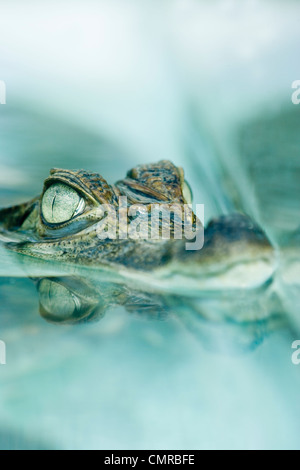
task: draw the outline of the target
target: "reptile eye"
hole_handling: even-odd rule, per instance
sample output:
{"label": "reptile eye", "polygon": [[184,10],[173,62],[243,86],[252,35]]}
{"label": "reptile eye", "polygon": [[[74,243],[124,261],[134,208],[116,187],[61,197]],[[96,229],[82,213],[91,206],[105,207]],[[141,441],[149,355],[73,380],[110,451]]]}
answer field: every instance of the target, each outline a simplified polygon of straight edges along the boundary
{"label": "reptile eye", "polygon": [[42,203],[42,213],[45,221],[51,224],[60,224],[69,221],[77,215],[82,213],[85,207],[85,202],[78,192],[69,186],[61,183],[55,183],[46,190],[43,196]]}
{"label": "reptile eye", "polygon": [[78,311],[79,311],[81,306],[80,301],[73,293],[63,286],[51,280],[47,279],[43,279],[40,284],[39,289],[40,299],[40,303],[44,310],[50,315],[57,317],[62,321],[67,319],[71,317]]}
{"label": "reptile eye", "polygon": [[188,204],[192,204],[193,200],[193,195],[192,190],[188,182],[187,183],[186,179],[182,185],[182,193],[184,198],[187,203]]}

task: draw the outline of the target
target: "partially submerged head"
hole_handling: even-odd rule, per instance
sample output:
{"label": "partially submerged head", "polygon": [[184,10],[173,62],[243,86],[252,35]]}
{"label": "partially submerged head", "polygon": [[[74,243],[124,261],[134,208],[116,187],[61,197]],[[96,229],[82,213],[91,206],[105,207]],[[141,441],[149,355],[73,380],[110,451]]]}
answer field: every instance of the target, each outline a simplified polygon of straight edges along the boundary
{"label": "partially submerged head", "polygon": [[[45,258],[61,257],[70,260],[104,263],[117,262],[124,265],[126,257],[129,266],[131,262],[129,257],[133,258],[136,246],[141,269],[144,265],[141,256],[141,243],[145,247],[144,256],[151,252],[151,244],[146,245],[154,223],[151,214],[153,206],[162,206],[164,211],[169,212],[168,220],[171,240],[177,228],[183,233],[182,221],[174,216],[174,210],[182,214],[182,207],[187,206],[186,223],[191,226],[196,225],[196,218],[189,205],[192,201],[191,189],[185,180],[183,170],[166,161],[162,161],[156,164],[143,165],[129,171],[126,178],[110,186],[101,175],[81,170],[77,171],[53,169],[44,183],[44,187],[41,195],[29,202],[0,212],[1,225],[4,230],[19,237],[19,242],[11,247],[22,253]],[[146,213],[146,236],[127,240],[129,233],[128,227],[136,226],[138,211]],[[165,240],[156,240],[154,256],[150,254],[156,264],[165,257]],[[161,233],[165,220],[158,219]],[[108,227],[103,231],[103,220]]]}

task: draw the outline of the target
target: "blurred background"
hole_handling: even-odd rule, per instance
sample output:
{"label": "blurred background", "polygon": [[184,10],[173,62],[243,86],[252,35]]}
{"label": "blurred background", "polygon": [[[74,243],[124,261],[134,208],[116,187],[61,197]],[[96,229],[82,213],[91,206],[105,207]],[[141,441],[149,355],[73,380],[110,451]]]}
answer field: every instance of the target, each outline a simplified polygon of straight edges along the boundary
{"label": "blurred background", "polygon": [[[154,449],[229,448],[299,448],[299,421],[298,388],[300,384],[300,370],[291,363],[291,344],[299,335],[299,260],[300,180],[299,136],[300,108],[292,103],[292,83],[299,79],[300,3],[295,0],[115,0],[5,1],[0,2],[0,79],[6,83],[6,105],[0,105],[0,205],[6,206],[21,202],[40,193],[51,167],[82,168],[100,173],[111,183],[124,176],[129,169],[140,163],[168,159],[183,167],[194,192],[194,203],[205,204],[206,222],[213,217],[237,210],[247,213],[261,224],[281,254],[278,285],[281,300],[274,310],[283,320],[279,329],[262,324],[251,332],[247,354],[226,354],[215,347],[215,341],[240,343],[250,324],[229,325],[224,321],[195,326],[194,318],[186,330],[178,319],[186,314],[176,310],[170,321],[150,322],[126,315],[120,307],[98,324],[85,327],[56,327],[39,318],[37,295],[33,283],[2,262],[1,277],[0,338],[7,343],[7,366],[0,366],[0,448],[150,448]],[[208,318],[218,311],[218,319],[251,312],[251,322],[265,321],[275,313],[258,302],[254,308],[248,296],[237,303],[233,293],[219,308],[211,301],[205,308]]]}

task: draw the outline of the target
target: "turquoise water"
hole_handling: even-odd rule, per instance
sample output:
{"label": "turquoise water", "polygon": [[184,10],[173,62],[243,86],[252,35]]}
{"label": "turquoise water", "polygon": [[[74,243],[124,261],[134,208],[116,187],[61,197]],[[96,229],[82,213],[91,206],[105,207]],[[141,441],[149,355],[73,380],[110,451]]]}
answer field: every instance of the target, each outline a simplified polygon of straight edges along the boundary
{"label": "turquoise water", "polygon": [[299,370],[291,361],[291,343],[294,338],[285,321],[275,311],[272,318],[242,320],[239,315],[250,312],[254,300],[243,296],[238,305],[245,310],[239,311],[233,299],[222,305],[218,297],[197,303],[197,309],[173,299],[173,307],[160,316],[147,312],[127,311],[121,307],[110,308],[102,318],[83,324],[53,324],[39,315],[39,301],[36,289],[30,280],[4,278],[1,282],[1,336],[7,344],[7,366],[1,366],[1,448],[100,448],[113,449],[152,448],[156,449],[231,448],[298,448],[298,400]]}
{"label": "turquoise water", "polygon": [[[78,268],[69,268],[14,255],[1,247],[0,318],[0,338],[6,345],[6,365],[0,366],[1,394],[0,412],[1,418],[0,448],[67,448],[140,449],[247,448],[298,448],[300,369],[292,363],[292,342],[297,339],[298,272],[296,252],[284,250],[283,261],[273,284],[250,292],[243,291],[208,294],[193,298],[153,292],[108,280],[107,274],[83,272]],[[3,189],[3,197],[16,202],[31,192],[31,184],[41,188],[41,181],[34,181],[43,175],[44,165],[35,167],[29,187],[24,184],[10,191]],[[67,168],[71,164],[65,156],[62,162]],[[71,159],[78,164],[81,160],[74,154]],[[74,314],[74,294],[77,299],[77,309]]]}
{"label": "turquoise water", "polygon": [[300,367],[292,364],[292,343],[300,338],[299,170],[299,108],[291,103],[291,83],[299,77],[296,62],[299,33],[297,2],[260,2],[245,2],[244,6],[231,2],[147,2],[75,2],[48,3],[42,8],[28,1],[25,10],[17,0],[11,6],[1,5],[0,32],[1,54],[0,69],[7,86],[7,104],[0,106],[0,206],[10,206],[39,195],[50,168],[82,168],[102,174],[111,184],[124,176],[129,169],[140,163],[168,159],[183,167],[194,192],[194,203],[205,203],[205,220],[240,209],[251,216],[264,228],[276,249],[279,263],[272,283],[248,292],[244,290],[176,295],[124,282],[100,272],[87,271],[15,256],[0,245],[0,340],[6,344],[6,365],[0,365],[0,449],[299,449],[300,415],[299,399]]}

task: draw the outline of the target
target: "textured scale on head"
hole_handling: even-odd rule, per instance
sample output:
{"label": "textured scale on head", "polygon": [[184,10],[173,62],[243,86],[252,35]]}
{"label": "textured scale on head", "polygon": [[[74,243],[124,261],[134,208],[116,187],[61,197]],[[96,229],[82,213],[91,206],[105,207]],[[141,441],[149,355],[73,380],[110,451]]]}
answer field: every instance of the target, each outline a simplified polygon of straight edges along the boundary
{"label": "textured scale on head", "polygon": [[155,202],[186,203],[190,204],[192,201],[191,189],[186,181],[185,182],[183,169],[175,166],[170,161],[162,161],[156,164],[138,166],[127,173],[127,178],[117,183],[118,188],[127,195],[132,202]]}

